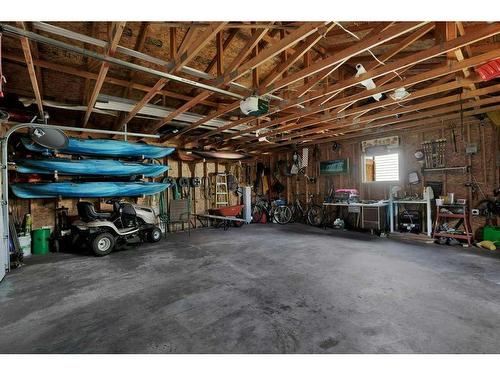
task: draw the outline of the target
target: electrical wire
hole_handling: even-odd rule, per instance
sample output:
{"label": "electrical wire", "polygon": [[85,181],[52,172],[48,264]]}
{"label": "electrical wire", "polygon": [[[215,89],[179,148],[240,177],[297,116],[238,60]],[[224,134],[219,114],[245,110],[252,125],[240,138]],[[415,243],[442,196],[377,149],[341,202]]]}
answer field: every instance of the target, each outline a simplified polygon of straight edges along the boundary
{"label": "electrical wire", "polygon": [[[338,22],[334,21],[334,23],[346,32],[358,40],[360,40],[362,39],[355,34],[347,29]],[[378,59],[374,53],[369,49],[367,49],[367,50],[379,64],[383,65],[387,65],[385,63]]]}

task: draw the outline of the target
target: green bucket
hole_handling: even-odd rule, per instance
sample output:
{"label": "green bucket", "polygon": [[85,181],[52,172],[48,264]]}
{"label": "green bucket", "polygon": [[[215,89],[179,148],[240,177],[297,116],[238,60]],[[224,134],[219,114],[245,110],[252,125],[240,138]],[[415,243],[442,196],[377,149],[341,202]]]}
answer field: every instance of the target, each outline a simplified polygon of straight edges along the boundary
{"label": "green bucket", "polygon": [[49,253],[49,246],[50,228],[41,228],[33,230],[33,242],[32,240],[33,254],[36,255],[44,255]]}

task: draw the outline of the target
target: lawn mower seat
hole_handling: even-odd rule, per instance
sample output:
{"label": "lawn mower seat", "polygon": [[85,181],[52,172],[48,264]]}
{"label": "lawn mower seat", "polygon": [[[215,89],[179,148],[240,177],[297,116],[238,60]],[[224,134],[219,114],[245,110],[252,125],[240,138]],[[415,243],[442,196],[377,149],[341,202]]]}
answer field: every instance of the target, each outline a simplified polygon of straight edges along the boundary
{"label": "lawn mower seat", "polygon": [[97,212],[95,209],[93,204],[89,202],[82,201],[77,203],[77,208],[78,214],[83,221],[87,222],[97,220],[110,219],[113,213],[107,212]]}

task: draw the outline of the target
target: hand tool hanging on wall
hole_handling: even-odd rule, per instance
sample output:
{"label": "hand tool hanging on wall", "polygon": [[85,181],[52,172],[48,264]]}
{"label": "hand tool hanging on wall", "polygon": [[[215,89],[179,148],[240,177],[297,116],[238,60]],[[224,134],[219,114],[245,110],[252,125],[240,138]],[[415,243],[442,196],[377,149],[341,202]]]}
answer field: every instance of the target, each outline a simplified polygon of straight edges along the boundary
{"label": "hand tool hanging on wall", "polygon": [[189,190],[190,182],[189,178],[185,177],[179,177],[177,181],[178,186],[180,187],[181,193],[181,197],[185,198],[186,197],[189,195]]}
{"label": "hand tool hanging on wall", "polygon": [[438,139],[434,141],[426,141],[421,143],[423,149],[425,160],[425,168],[440,168],[445,166],[445,157],[446,145],[447,139]]}
{"label": "hand tool hanging on wall", "polygon": [[454,149],[454,153],[456,153],[458,152],[457,147],[456,137],[455,130],[455,126],[456,125],[452,124],[451,129],[451,136],[453,144]]}
{"label": "hand tool hanging on wall", "polygon": [[257,164],[256,171],[256,178],[254,184],[255,191],[259,190],[258,189],[262,184],[262,179],[264,175],[264,171],[265,167],[263,163],[262,162],[258,162]]}

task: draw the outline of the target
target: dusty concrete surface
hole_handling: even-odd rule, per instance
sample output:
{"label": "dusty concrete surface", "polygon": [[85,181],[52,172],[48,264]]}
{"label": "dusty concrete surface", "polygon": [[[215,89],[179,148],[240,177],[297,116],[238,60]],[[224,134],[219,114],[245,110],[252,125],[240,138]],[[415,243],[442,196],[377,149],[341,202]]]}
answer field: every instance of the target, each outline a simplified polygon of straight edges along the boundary
{"label": "dusty concrete surface", "polygon": [[227,231],[208,229],[172,235],[161,243],[113,253],[103,258],[71,254],[55,254],[31,259],[27,266],[10,273],[0,285],[0,353],[332,353],[500,353],[500,258],[476,251],[435,245],[414,245],[360,234],[318,229],[300,225],[251,225]]}

